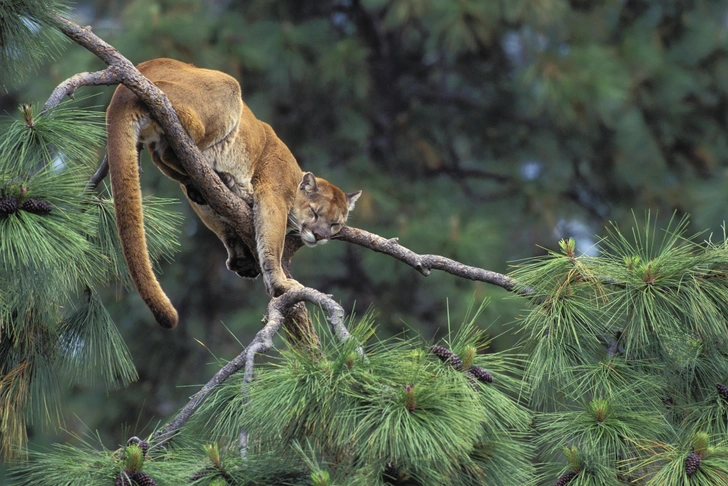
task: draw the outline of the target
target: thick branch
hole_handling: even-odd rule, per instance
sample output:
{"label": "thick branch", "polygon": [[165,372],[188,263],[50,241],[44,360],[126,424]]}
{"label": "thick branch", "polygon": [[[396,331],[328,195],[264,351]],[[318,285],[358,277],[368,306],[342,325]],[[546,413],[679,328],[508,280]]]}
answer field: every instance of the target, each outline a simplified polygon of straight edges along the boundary
{"label": "thick branch", "polygon": [[234,195],[204,161],[201,154],[180,123],[176,113],[164,93],[142,75],[129,60],[124,57],[114,48],[92,33],[89,28],[84,28],[60,16],[56,16],[57,27],[72,40],[97,56],[109,66],[105,71],[127,87],[145,103],[153,117],[163,129],[172,148],[178,156],[183,167],[194,184],[213,210],[228,220],[239,235],[251,248],[255,248],[252,212],[251,208],[240,198]]}
{"label": "thick branch", "polygon": [[[148,107],[152,115],[163,128],[172,147],[179,157],[186,172],[213,210],[231,222],[238,234],[251,248],[255,248],[251,208],[229,190],[204,161],[200,153],[183,128],[170,102],[160,90],[137,71],[133,64],[111,46],[86,29],[60,16],[56,16],[58,27],[67,36],[96,55],[110,66],[101,72],[70,78],[53,92],[72,92],[73,86],[83,80],[107,81],[113,79],[120,81],[137,95]],[[428,275],[432,269],[438,269],[460,277],[490,283],[513,292],[517,283],[509,277],[495,272],[465,265],[450,259],[436,255],[419,255],[398,244],[395,239],[388,240],[360,229],[348,227],[341,231],[339,238],[391,256],[410,265],[424,275]],[[289,263],[299,244],[288,241],[285,263]]]}

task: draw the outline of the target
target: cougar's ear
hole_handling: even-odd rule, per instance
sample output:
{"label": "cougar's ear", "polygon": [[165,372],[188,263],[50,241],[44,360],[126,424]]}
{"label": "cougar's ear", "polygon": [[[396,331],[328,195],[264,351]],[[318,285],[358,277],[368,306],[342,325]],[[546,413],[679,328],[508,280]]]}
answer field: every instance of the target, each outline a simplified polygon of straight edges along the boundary
{"label": "cougar's ear", "polygon": [[303,190],[308,194],[315,193],[318,189],[316,179],[314,175],[310,172],[306,172],[303,176],[301,183],[299,185],[299,189]]}
{"label": "cougar's ear", "polygon": [[348,209],[350,211],[354,209],[356,201],[358,200],[362,193],[362,191],[360,190],[355,192],[346,194]]}

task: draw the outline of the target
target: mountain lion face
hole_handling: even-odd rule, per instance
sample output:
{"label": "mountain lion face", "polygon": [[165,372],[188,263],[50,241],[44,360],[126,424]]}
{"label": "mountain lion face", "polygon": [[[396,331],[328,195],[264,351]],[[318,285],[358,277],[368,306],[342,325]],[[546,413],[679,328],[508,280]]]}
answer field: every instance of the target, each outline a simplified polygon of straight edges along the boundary
{"label": "mountain lion face", "polygon": [[337,234],[346,222],[349,213],[353,208],[362,191],[347,194],[324,179],[318,178],[309,173],[305,173],[296,193],[296,198],[291,213],[291,229],[298,232],[304,244],[310,247],[327,243],[333,237]]}

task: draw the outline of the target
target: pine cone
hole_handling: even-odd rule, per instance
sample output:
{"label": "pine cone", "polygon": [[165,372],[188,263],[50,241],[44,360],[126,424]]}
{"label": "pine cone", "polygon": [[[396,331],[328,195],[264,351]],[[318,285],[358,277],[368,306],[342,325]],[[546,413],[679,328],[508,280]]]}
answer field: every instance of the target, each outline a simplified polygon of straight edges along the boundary
{"label": "pine cone", "polygon": [[559,477],[554,485],[555,486],[564,486],[571,482],[575,477],[576,477],[577,473],[573,471],[567,471],[567,472],[563,474]]}
{"label": "pine cone", "polygon": [[189,478],[189,482],[192,483],[206,476],[212,471],[215,469],[213,468],[208,466],[196,472]]}
{"label": "pine cone", "polygon": [[725,385],[721,383],[717,383],[716,386],[717,390],[719,394],[724,400],[728,401],[728,386]]}
{"label": "pine cone", "polygon": [[687,456],[685,462],[685,468],[686,474],[690,477],[696,473],[700,465],[702,460],[700,456],[697,453],[693,452]]}
{"label": "pine cone", "polygon": [[122,472],[118,474],[115,480],[115,486],[132,486],[132,484],[131,480],[128,475]]}
{"label": "pine cone", "polygon": [[459,370],[462,366],[462,362],[461,358],[446,348],[441,346],[433,345],[430,349],[440,360],[448,364],[454,368]]}
{"label": "pine cone", "polygon": [[52,209],[52,206],[46,202],[36,199],[30,198],[23,202],[19,209],[35,214],[42,215],[50,213]]}
{"label": "pine cone", "polygon": [[153,478],[148,474],[144,472],[138,471],[132,475],[132,478],[138,486],[157,486],[157,484]]}
{"label": "pine cone", "polygon": [[407,481],[409,476],[406,472],[400,470],[393,461],[388,461],[385,466],[383,473],[382,479],[385,484],[389,484],[394,485],[401,484]]}
{"label": "pine cone", "polygon": [[145,440],[141,440],[138,444],[142,451],[143,456],[146,457],[149,447],[149,445],[147,441]]}
{"label": "pine cone", "polygon": [[487,383],[492,383],[494,380],[493,375],[484,369],[480,367],[476,366],[472,366],[469,371],[475,378],[482,382]]}
{"label": "pine cone", "polygon": [[18,209],[18,205],[17,200],[11,197],[0,199],[0,215],[5,215],[15,213]]}
{"label": "pine cone", "polygon": [[190,477],[188,482],[192,483],[202,478],[207,474],[205,470],[201,470],[196,472]]}

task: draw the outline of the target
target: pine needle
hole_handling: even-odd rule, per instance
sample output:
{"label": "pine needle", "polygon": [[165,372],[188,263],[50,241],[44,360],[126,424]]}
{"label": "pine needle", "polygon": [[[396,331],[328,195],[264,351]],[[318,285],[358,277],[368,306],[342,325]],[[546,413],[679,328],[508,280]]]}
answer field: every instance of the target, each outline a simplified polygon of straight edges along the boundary
{"label": "pine needle", "polygon": [[87,289],[84,300],[79,308],[64,321],[59,330],[59,348],[62,371],[78,383],[92,384],[99,378],[108,386],[125,386],[138,378],[128,349],[112,320],[95,291]]}
{"label": "pine needle", "polygon": [[53,14],[64,14],[67,10],[66,2],[57,1],[25,0],[11,0],[0,3],[0,66],[5,75],[0,80],[0,89],[8,89],[5,85],[12,79],[22,78],[26,76],[41,63],[55,57],[60,51],[60,43],[68,40],[53,27]]}

